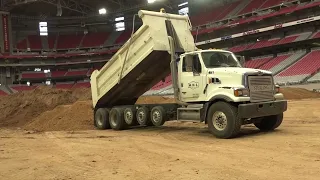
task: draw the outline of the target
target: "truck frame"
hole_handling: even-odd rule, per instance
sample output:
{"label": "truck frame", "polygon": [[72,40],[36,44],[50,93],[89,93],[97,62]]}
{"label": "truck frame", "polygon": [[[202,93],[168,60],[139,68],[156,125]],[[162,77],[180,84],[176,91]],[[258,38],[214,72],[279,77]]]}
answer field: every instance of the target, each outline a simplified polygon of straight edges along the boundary
{"label": "truck frame", "polygon": [[[163,12],[155,12],[140,10],[139,17],[143,20],[143,24],[101,70],[93,72],[91,78],[91,86],[94,114],[94,125],[99,129],[107,129],[122,130],[132,126],[161,126],[168,120],[199,121],[208,124],[209,131],[218,138],[232,138],[238,135],[242,125],[252,123],[262,131],[269,131],[279,127],[283,119],[283,112],[287,110],[287,102],[275,84],[271,72],[262,70],[243,68],[237,58],[232,52],[214,49],[204,50],[196,48],[191,31],[191,23],[187,16],[176,15]],[[138,98],[170,73],[172,77],[172,84],[176,103],[170,104],[135,104]]]}

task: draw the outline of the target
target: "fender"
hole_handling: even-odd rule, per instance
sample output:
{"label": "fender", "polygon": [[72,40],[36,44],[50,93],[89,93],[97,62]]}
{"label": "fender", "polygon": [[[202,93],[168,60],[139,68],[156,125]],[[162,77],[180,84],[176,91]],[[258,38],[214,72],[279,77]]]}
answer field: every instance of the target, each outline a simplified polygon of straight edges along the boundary
{"label": "fender", "polygon": [[225,95],[215,95],[217,96],[213,96],[209,101],[204,104],[201,114],[201,122],[204,122],[204,120],[207,124],[206,120],[209,108],[212,104],[218,101],[231,102],[233,102],[233,100],[229,97]]}

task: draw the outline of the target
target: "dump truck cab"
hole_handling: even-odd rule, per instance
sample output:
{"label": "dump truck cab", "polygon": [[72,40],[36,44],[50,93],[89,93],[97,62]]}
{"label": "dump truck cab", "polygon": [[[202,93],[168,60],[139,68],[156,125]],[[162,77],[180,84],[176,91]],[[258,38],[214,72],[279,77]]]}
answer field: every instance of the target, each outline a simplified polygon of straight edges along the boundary
{"label": "dump truck cab", "polygon": [[[274,85],[272,73],[268,71],[248,68],[243,68],[240,62],[235,54],[229,51],[214,49],[207,50],[201,50],[180,55],[178,62],[178,86],[180,89],[180,99],[185,102],[195,102],[212,101],[216,99],[223,99],[227,101],[238,102],[252,102],[271,101],[277,99],[283,99],[283,95],[276,91],[280,90]],[[262,97],[255,97],[255,93],[260,91],[266,93],[266,95]],[[260,81],[259,84],[251,84],[251,90],[249,88],[248,80],[253,81]],[[250,95],[251,91],[252,96],[251,98]]]}

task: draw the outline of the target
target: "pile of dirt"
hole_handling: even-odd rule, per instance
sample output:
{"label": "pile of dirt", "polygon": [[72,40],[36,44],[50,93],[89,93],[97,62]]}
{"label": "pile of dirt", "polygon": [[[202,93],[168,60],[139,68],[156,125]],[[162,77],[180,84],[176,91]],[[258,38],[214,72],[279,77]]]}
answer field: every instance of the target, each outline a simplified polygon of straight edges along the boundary
{"label": "pile of dirt", "polygon": [[[59,131],[64,130],[68,131],[77,130],[84,130],[93,129],[93,113],[92,108],[91,93],[89,88],[83,89],[66,90],[47,88],[49,87],[41,87],[34,90],[15,94],[0,98],[0,127],[22,127],[28,130],[45,131]],[[320,93],[309,91],[305,89],[293,88],[282,88],[281,91],[287,100],[294,99],[299,99],[320,98]],[[172,97],[152,96],[145,96],[138,99],[137,104],[158,104],[175,103],[175,101]]]}
{"label": "pile of dirt", "polygon": [[285,99],[290,100],[305,99],[316,98],[320,98],[320,93],[307,90],[308,89],[298,88],[281,88],[280,90],[284,95]]}
{"label": "pile of dirt", "polygon": [[91,96],[90,90],[86,89],[67,90],[55,89],[48,87],[39,87],[31,91],[22,92],[14,94],[0,98],[0,127],[10,127],[14,126],[18,127],[22,126],[41,114],[46,111],[51,110],[60,105],[72,104],[79,100],[90,100]]}
{"label": "pile of dirt", "polygon": [[94,129],[93,124],[93,116],[92,105],[91,101],[78,101],[71,105],[64,105],[58,106],[54,109],[43,113],[24,126],[24,129],[28,130],[41,131],[66,131],[83,130],[87,130]]}

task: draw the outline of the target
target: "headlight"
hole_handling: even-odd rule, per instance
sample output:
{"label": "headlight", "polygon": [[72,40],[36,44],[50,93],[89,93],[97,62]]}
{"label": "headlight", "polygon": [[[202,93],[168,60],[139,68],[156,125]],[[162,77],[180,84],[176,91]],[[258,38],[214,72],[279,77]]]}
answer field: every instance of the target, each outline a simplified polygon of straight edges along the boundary
{"label": "headlight", "polygon": [[247,89],[234,89],[234,95],[237,97],[249,97],[249,90]]}

